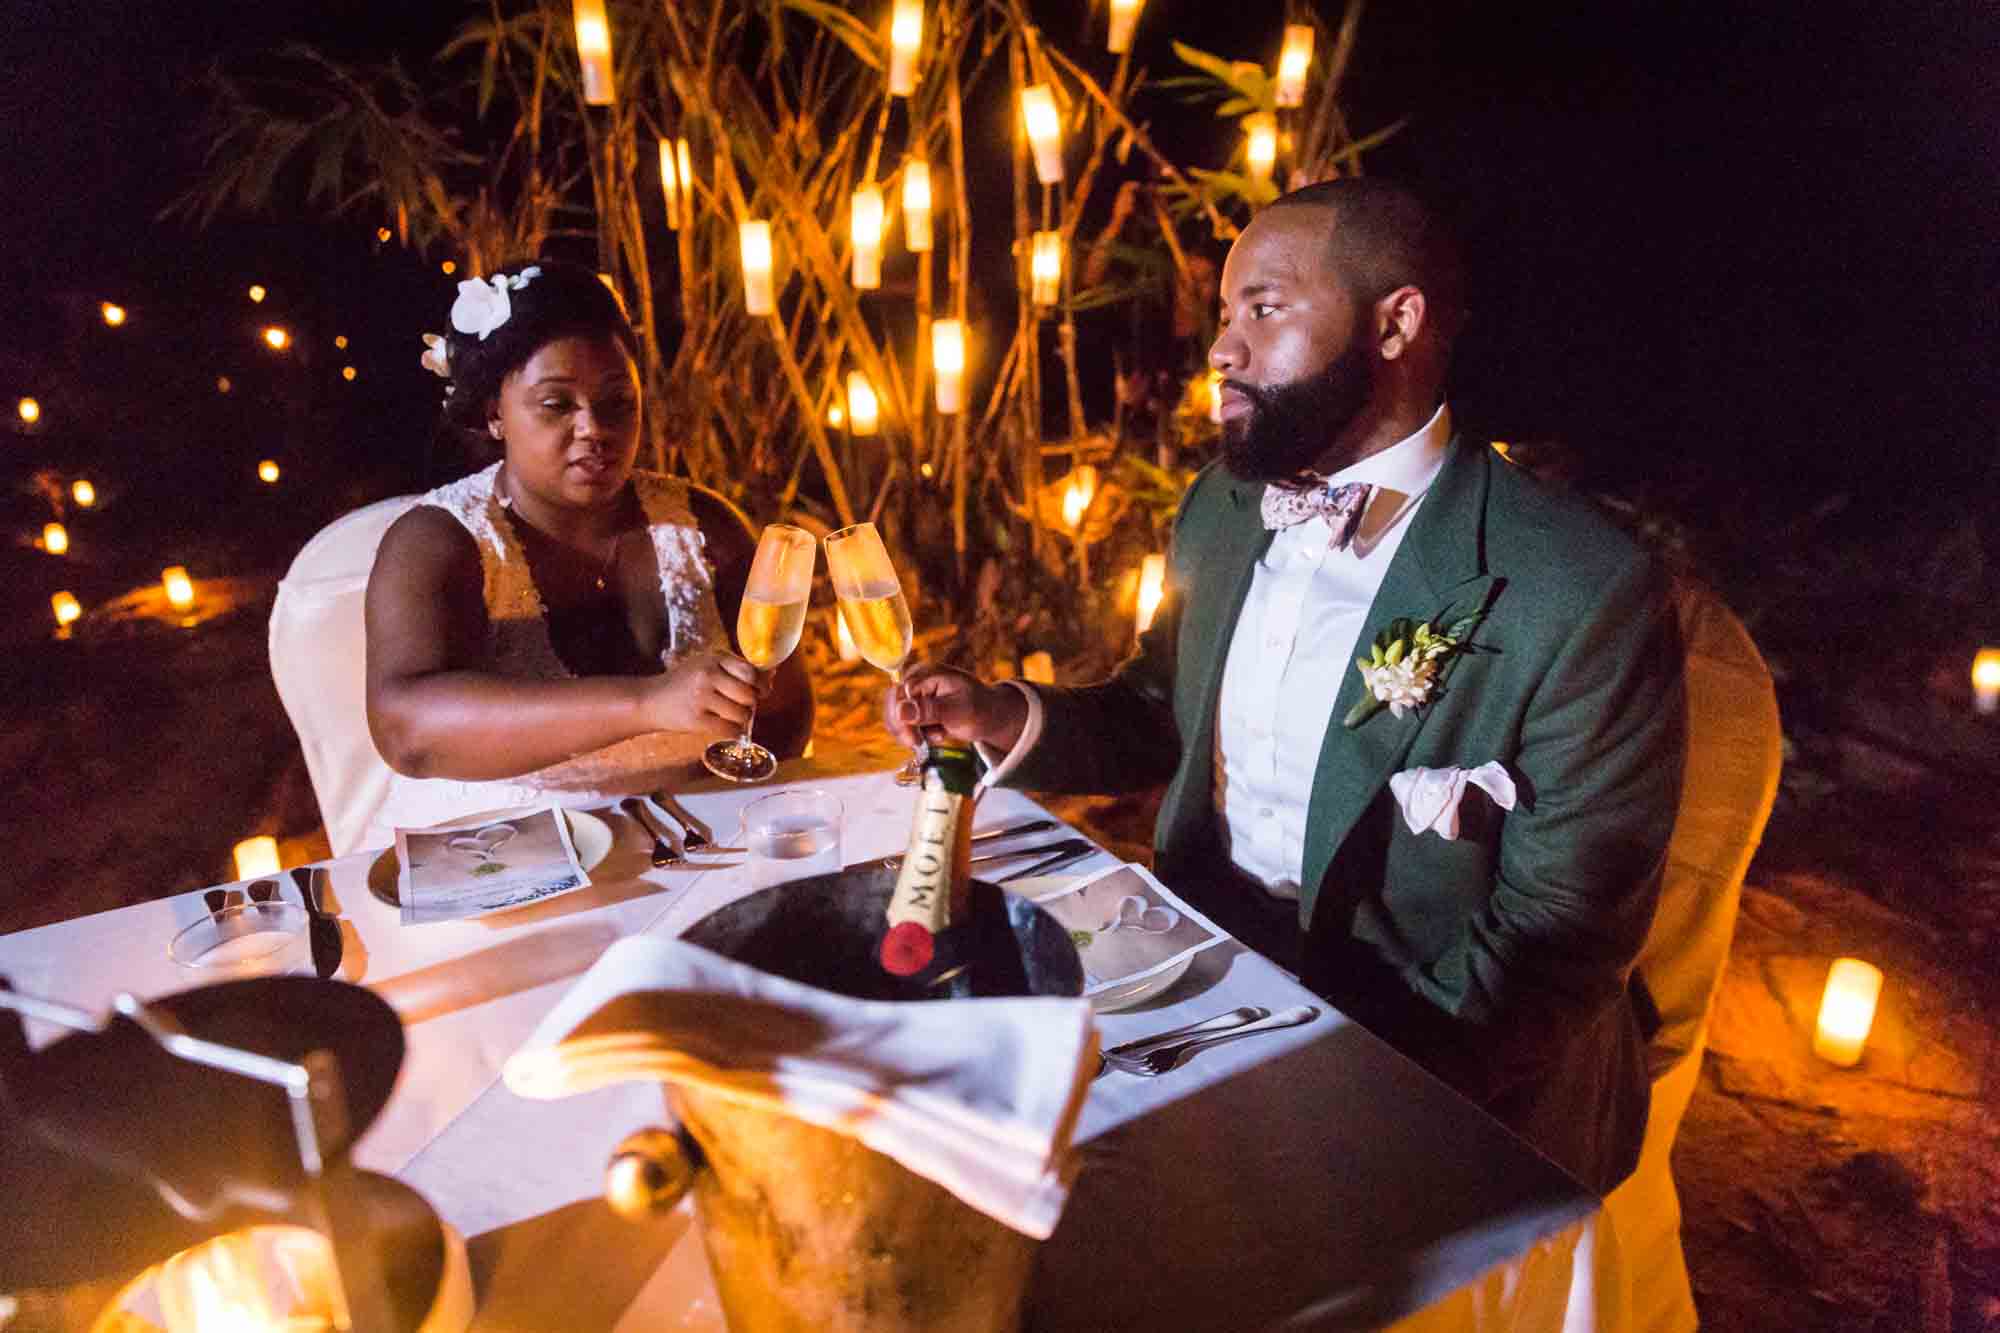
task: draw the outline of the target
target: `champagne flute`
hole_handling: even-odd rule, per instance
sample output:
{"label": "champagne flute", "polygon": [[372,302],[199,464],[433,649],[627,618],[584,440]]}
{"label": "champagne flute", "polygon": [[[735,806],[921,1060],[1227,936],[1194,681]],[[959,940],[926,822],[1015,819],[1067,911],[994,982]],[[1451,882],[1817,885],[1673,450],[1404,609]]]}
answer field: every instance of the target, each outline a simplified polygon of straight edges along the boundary
{"label": "champagne flute", "polygon": [[[795,649],[802,633],[816,557],[816,543],[812,534],[795,527],[774,523],[763,529],[742,596],[736,628],[737,644],[742,656],[761,671],[771,671],[784,662]],[[750,738],[755,714],[755,703],[738,739],[714,742],[704,751],[703,762],[711,772],[732,782],[757,782],[770,777],[776,770],[776,756]]]}
{"label": "champagne flute", "polygon": [[[825,540],[829,569],[840,612],[859,651],[872,665],[888,672],[899,691],[912,644],[912,621],[896,572],[878,532],[872,523],[864,522],[831,533]],[[922,780],[914,756],[894,775],[898,785],[913,786]]]}

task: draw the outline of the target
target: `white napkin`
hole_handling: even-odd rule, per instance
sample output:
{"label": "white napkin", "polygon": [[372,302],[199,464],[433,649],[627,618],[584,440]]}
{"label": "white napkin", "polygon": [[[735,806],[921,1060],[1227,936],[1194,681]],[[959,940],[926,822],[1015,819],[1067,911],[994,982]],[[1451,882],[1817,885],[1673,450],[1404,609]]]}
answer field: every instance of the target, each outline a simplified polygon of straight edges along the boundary
{"label": "white napkin", "polygon": [[1004,1224],[1040,1240],[1054,1230],[1073,1175],[1070,1141],[1095,1066],[1096,1036],[1089,1001],[1057,997],[898,1003],[860,1001],[787,981],[680,941],[644,935],[625,938],[607,950],[504,1067],[505,1082],[518,1096],[550,1100],[632,1079],[675,1081],[773,1109],[856,1138]]}
{"label": "white napkin", "polygon": [[1503,766],[1494,760],[1472,769],[1415,767],[1395,774],[1389,780],[1390,789],[1411,831],[1417,835],[1431,829],[1447,840],[1456,840],[1460,830],[1459,809],[1468,785],[1482,788],[1502,810],[1514,810],[1517,796],[1515,785]]}

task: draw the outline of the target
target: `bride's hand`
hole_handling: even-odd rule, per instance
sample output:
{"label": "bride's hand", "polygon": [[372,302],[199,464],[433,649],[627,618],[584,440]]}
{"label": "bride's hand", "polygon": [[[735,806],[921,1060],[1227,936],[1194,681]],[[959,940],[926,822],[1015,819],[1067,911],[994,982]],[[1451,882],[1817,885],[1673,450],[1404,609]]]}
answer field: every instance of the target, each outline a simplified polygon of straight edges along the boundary
{"label": "bride's hand", "polygon": [[647,715],[653,729],[687,732],[720,737],[738,735],[752,716],[754,705],[768,687],[754,667],[743,659],[727,653],[701,653],[651,682],[646,699]]}

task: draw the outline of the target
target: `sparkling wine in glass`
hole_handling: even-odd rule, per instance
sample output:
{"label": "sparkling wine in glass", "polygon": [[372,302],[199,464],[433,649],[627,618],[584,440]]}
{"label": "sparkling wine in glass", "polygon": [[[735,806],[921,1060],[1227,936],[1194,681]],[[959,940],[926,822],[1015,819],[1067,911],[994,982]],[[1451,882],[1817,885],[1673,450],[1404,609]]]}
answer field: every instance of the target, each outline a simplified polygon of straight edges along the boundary
{"label": "sparkling wine in glass", "polygon": [[[774,523],[763,530],[745,587],[736,624],[738,647],[744,658],[761,671],[772,671],[792,655],[802,634],[816,556],[815,538],[803,529]],[[703,762],[711,772],[733,782],[757,782],[770,777],[776,770],[776,756],[750,738],[755,709],[750,719],[746,720],[739,738],[712,744],[704,751]]]}
{"label": "sparkling wine in glass", "polygon": [[[863,658],[888,673],[899,688],[912,644],[912,621],[900,583],[882,540],[872,523],[863,522],[830,534],[826,540],[829,571],[843,619]],[[896,775],[898,785],[915,785],[922,778],[913,756]]]}

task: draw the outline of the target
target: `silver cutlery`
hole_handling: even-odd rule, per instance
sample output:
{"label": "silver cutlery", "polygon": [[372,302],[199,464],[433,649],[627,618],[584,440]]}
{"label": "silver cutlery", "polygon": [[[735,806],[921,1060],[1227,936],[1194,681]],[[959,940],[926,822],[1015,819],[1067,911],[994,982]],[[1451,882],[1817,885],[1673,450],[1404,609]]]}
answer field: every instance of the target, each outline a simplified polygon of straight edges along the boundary
{"label": "silver cutlery", "polygon": [[1118,1071],[1145,1077],[1155,1077],[1172,1071],[1187,1058],[1201,1049],[1252,1034],[1295,1026],[1311,1021],[1320,1012],[1315,1006],[1300,1005],[1272,1014],[1265,1018],[1236,1026],[1224,1031],[1198,1036],[1155,1048],[1134,1060],[1121,1059],[1110,1066]]}
{"label": "silver cutlery", "polygon": [[638,824],[641,829],[652,837],[651,864],[656,868],[679,864],[685,861],[684,852],[676,837],[649,818],[644,803],[636,797],[628,797],[620,802],[621,808]]}
{"label": "silver cutlery", "polygon": [[[1039,819],[1018,824],[974,833],[970,840],[976,844],[1027,833],[1047,831],[1064,827],[1058,821],[1051,819]],[[1073,839],[1038,847],[989,852],[972,858],[970,864],[979,864],[1059,848],[1069,848],[1079,840]],[[903,862],[903,853],[882,857],[878,861],[858,863],[855,869],[877,866],[887,869],[896,869]]]}
{"label": "silver cutlery", "polygon": [[679,824],[684,832],[684,846],[687,851],[698,851],[711,846],[713,842],[712,830],[689,814],[675,799],[669,791],[663,790],[653,793],[653,800],[670,818]]}
{"label": "silver cutlery", "polygon": [[1106,1068],[1124,1068],[1129,1064],[1137,1064],[1150,1051],[1201,1035],[1232,1030],[1271,1016],[1269,1010],[1259,1006],[1242,1006],[1210,1018],[1160,1032],[1101,1051],[1100,1056]]}
{"label": "silver cutlery", "polygon": [[1083,839],[1075,839],[1031,850],[1050,853],[1046,858],[1022,869],[997,877],[993,882],[1003,884],[1016,880],[1051,873],[1073,862],[1089,856],[1099,851],[1095,845]]}

